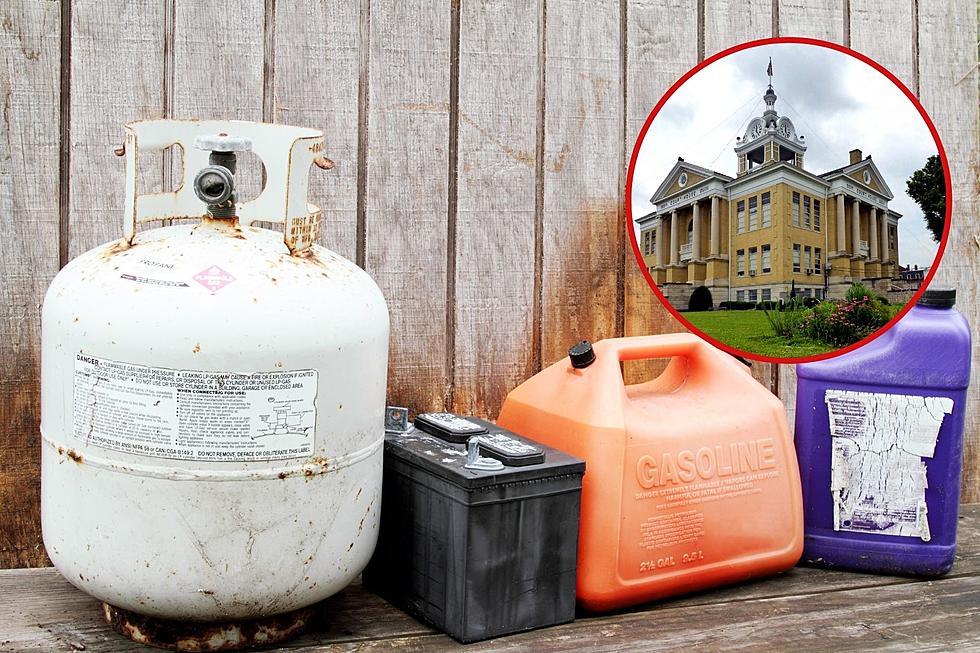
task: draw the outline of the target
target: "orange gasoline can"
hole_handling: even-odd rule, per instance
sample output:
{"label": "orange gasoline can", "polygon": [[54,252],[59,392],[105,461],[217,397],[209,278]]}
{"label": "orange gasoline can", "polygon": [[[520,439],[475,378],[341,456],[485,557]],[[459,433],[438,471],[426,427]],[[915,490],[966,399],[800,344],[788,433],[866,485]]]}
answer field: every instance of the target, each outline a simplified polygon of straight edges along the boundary
{"label": "orange gasoline can", "polygon": [[[750,376],[743,364],[689,333],[582,342],[571,348],[569,356],[539,373],[508,394],[497,423],[503,427],[585,460],[578,553],[577,599],[586,610],[603,611],[783,571],[793,566],[801,556],[803,541],[802,497],[797,461],[784,410],[777,398]],[[663,374],[649,381],[626,386],[621,371],[620,361],[671,358]]]}

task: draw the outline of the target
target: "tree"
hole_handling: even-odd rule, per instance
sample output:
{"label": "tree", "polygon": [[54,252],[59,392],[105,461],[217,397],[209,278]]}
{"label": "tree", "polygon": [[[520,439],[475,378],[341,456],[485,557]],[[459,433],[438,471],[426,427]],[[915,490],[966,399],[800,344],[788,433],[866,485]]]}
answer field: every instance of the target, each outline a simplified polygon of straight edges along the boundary
{"label": "tree", "polygon": [[941,240],[945,224],[946,202],[945,173],[938,155],[931,155],[922,168],[914,172],[907,182],[907,191],[910,197],[920,206],[929,229],[932,233],[934,239],[937,243]]}

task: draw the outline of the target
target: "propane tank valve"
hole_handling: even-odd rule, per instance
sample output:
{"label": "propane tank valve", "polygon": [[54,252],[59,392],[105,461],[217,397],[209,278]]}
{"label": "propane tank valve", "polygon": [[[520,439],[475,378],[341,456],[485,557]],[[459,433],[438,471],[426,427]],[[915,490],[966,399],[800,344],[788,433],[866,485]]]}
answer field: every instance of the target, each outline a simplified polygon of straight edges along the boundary
{"label": "propane tank valve", "polygon": [[198,136],[195,140],[195,148],[210,152],[209,165],[203,168],[196,174],[193,185],[196,196],[207,204],[208,212],[211,217],[218,218],[234,217],[236,213],[237,193],[235,189],[234,179],[237,163],[237,152],[250,151],[252,147],[252,139],[230,136],[224,132],[214,135]]}

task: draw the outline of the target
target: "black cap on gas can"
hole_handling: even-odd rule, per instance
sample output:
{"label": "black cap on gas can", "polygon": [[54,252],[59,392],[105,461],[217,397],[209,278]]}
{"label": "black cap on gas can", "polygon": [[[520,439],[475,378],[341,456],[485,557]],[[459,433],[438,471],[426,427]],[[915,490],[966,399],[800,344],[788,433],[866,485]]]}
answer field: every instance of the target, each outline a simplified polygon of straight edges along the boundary
{"label": "black cap on gas can", "polygon": [[574,368],[581,369],[590,366],[595,360],[595,353],[591,342],[587,340],[583,340],[569,348],[568,355],[571,363]]}
{"label": "black cap on gas can", "polygon": [[955,288],[938,288],[934,289],[930,288],[925,291],[917,302],[918,306],[941,307],[949,308],[955,306],[956,294]]}

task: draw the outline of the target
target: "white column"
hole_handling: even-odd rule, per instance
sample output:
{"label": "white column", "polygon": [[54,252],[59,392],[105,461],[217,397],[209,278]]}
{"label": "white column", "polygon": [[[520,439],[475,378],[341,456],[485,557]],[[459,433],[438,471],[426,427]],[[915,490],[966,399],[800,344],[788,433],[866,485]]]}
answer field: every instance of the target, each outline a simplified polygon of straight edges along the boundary
{"label": "white column", "polygon": [[701,243],[701,223],[699,207],[699,203],[695,200],[693,204],[692,260],[702,260]]}
{"label": "white column", "polygon": [[857,256],[861,254],[860,245],[860,201],[855,198],[852,203],[852,255]]}
{"label": "white column", "polygon": [[665,266],[665,257],[664,253],[666,250],[664,239],[664,217],[661,215],[656,230],[656,245],[655,249],[656,253],[656,263],[659,268]]}
{"label": "white column", "polygon": [[719,256],[720,231],[719,208],[719,200],[718,196],[711,196],[711,202],[710,225],[710,239],[709,243],[711,256]]}
{"label": "white column", "polygon": [[837,220],[836,239],[837,251],[842,252],[846,252],[845,205],[845,199],[843,194],[836,195],[837,205]]}
{"label": "white column", "polygon": [[872,206],[870,211],[869,222],[869,254],[871,260],[879,260],[879,255],[878,230],[877,223],[877,209]]}
{"label": "white column", "polygon": [[678,237],[679,231],[679,221],[677,211],[675,210],[671,212],[670,256],[670,265],[677,265],[679,262],[679,241]]}
{"label": "white column", "polygon": [[880,251],[882,262],[890,261],[890,250],[888,244],[888,216],[887,212],[883,212],[880,218]]}

